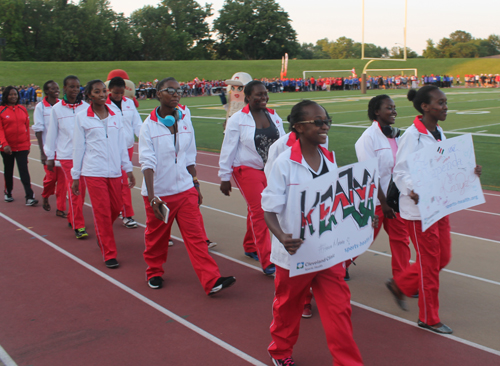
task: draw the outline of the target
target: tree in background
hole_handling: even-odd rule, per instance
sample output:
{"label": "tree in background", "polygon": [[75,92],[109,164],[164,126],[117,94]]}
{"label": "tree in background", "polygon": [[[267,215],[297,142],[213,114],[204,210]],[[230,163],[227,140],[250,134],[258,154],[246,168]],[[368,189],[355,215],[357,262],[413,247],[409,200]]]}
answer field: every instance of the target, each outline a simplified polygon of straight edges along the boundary
{"label": "tree in background", "polygon": [[213,30],[218,40],[215,45],[218,59],[279,59],[287,52],[292,58],[298,55],[300,47],[296,40],[296,33],[291,25],[291,21],[287,13],[273,0],[225,0],[219,16],[214,22]]}
{"label": "tree in background", "polygon": [[[390,58],[393,59],[404,59],[404,48],[399,46],[395,46],[391,48],[390,54]],[[407,58],[417,58],[418,54],[410,48],[406,46],[407,54]]]}
{"label": "tree in background", "polygon": [[475,39],[470,33],[460,30],[458,30],[450,34],[449,38],[445,37],[438,42],[437,47],[434,47],[433,41],[429,39],[427,42],[427,47],[423,52],[423,56],[426,58],[468,58],[492,56],[495,55],[500,54],[500,39],[498,35],[491,35],[486,39]]}
{"label": "tree in background", "polygon": [[[346,37],[340,37],[335,41],[330,41],[326,38],[321,39],[316,42],[316,46],[327,56],[323,58],[340,59],[357,59],[361,58],[361,54],[362,44]],[[384,58],[389,56],[389,52],[387,48],[383,48],[369,43],[365,43],[365,57],[374,58]]]}

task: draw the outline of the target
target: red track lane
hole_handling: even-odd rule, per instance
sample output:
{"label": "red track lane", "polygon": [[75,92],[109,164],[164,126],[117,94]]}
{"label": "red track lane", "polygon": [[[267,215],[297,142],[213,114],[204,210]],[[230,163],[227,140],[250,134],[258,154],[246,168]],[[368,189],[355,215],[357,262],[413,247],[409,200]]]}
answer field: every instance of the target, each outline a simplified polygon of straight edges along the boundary
{"label": "red track lane", "polygon": [[[205,365],[244,365],[248,363],[186,328],[53,249],[0,217],[2,230],[0,266],[0,290],[3,300],[0,306],[0,344],[19,365],[146,365],[192,365],[201,363]],[[116,223],[115,230],[121,267],[115,271],[104,268],[95,239],[90,208],[83,207],[90,236],[87,240],[77,241],[65,221],[34,208],[23,206],[21,194],[18,189],[13,203],[0,202],[0,211],[25,226],[134,290],[192,323],[264,363],[269,364],[266,348],[270,340],[269,327],[274,286],[272,280],[260,272],[214,255],[223,275],[235,274],[238,280],[235,286],[211,298],[205,295],[192,269],[184,246],[179,243],[170,248],[163,289],[153,290],[148,288],[144,278],[145,265],[142,258],[143,244],[143,229],[128,230]],[[500,357],[354,306],[352,318],[356,340],[367,365],[423,365],[491,365],[500,363]],[[331,361],[317,311],[314,317],[303,322],[299,341],[293,355],[298,365],[330,365]],[[38,195],[41,189],[34,187]]]}

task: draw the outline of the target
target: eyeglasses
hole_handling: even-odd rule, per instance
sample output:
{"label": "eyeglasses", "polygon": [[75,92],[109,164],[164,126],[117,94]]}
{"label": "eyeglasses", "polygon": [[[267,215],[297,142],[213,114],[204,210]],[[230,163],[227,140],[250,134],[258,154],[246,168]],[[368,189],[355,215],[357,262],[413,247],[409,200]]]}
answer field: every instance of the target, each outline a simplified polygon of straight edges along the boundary
{"label": "eyeglasses", "polygon": [[324,123],[325,124],[330,127],[332,122],[332,120],[331,119],[328,119],[324,120],[316,120],[304,121],[296,122],[296,124],[300,124],[313,123],[318,127],[322,127]]}
{"label": "eyeglasses", "polygon": [[159,91],[160,92],[166,91],[168,94],[173,95],[176,93],[179,95],[182,95],[183,91],[182,89],[177,89],[170,87],[168,87]]}
{"label": "eyeglasses", "polygon": [[242,86],[231,86],[231,90],[234,91],[239,91],[239,92],[243,91],[244,87]]}

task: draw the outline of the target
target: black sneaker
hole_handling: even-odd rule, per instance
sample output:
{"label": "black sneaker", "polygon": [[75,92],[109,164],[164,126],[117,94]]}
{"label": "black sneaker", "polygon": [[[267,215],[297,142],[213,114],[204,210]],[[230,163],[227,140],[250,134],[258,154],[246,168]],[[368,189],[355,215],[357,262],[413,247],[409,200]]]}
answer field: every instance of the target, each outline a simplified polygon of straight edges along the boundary
{"label": "black sneaker", "polygon": [[13,202],[14,200],[12,196],[12,194],[6,193],[4,193],[4,198],[5,202]]}
{"label": "black sneaker", "polygon": [[30,199],[26,199],[26,206],[35,206],[38,202],[39,201],[33,198],[28,198]]}
{"label": "black sneaker", "polygon": [[221,277],[217,280],[212,289],[209,293],[208,295],[212,295],[220,291],[225,288],[227,288],[231,286],[235,283],[236,279],[235,277],[231,276],[229,277]]}
{"label": "black sneaker", "polygon": [[162,284],[163,280],[160,276],[156,276],[149,279],[148,282],[149,287],[153,289],[158,289],[162,287]]}
{"label": "black sneaker", "polygon": [[113,258],[106,261],[105,262],[106,267],[113,269],[119,267],[119,265],[118,261],[114,258]]}
{"label": "black sneaker", "polygon": [[281,359],[277,359],[271,358],[272,361],[274,366],[295,366],[295,364],[292,358],[290,357],[286,357],[288,358]]}
{"label": "black sneaker", "polygon": [[259,261],[258,254],[256,251],[254,252],[244,252],[244,255],[250,258],[256,260],[254,261]]}

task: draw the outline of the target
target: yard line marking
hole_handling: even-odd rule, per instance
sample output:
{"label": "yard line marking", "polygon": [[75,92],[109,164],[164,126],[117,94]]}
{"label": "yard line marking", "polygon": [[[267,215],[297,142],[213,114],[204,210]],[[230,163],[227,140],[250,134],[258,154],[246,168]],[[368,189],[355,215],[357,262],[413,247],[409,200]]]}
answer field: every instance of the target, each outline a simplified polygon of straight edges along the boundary
{"label": "yard line marking", "polygon": [[187,321],[186,320],[134,290],[94,267],[50,241],[21,224],[0,212],[0,216],[14,225],[20,228],[52,248],[81,265],[85,268],[126,292],[165,315],[194,332],[214,343],[220,347],[253,365],[260,366],[267,366],[265,364],[256,359],[233,346],[217,337]]}
{"label": "yard line marking", "polygon": [[6,366],[17,366],[17,364],[15,362],[4,349],[1,345],[0,347],[0,361]]}
{"label": "yard line marking", "polygon": [[[493,126],[500,125],[500,123],[493,123],[495,124],[484,125],[471,127],[461,128],[450,130],[447,132],[452,132],[456,131],[472,129],[477,128],[488,127]],[[478,131],[478,133],[481,132],[485,132],[483,131]]]}

